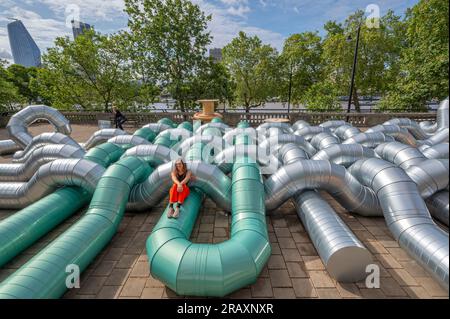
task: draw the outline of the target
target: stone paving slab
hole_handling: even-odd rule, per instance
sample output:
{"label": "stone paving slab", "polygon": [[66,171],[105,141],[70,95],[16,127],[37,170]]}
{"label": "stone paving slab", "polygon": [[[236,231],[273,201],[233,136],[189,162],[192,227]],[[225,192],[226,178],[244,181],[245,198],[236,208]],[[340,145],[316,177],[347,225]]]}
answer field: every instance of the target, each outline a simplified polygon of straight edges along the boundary
{"label": "stone paving slab", "polygon": [[[338,283],[328,274],[309,237],[297,216],[293,202],[288,202],[267,217],[268,228],[272,249],[272,255],[257,282],[234,293],[226,298],[325,298],[343,298],[347,299],[360,298],[448,298],[448,293],[399,247],[390,234],[383,218],[368,218],[350,214],[326,193],[321,193],[344,221],[369,250],[376,264],[380,265],[381,275],[381,289],[367,289],[364,282],[352,283]],[[145,249],[145,242],[164,210],[165,200],[157,207],[144,213],[126,213],[114,238],[84,272],[81,279],[81,288],[68,291],[63,298],[101,299],[108,298],[126,299],[133,298],[151,299],[172,298],[188,298],[183,296],[178,296],[159,281],[151,276]],[[230,216],[226,217],[211,200],[206,200],[202,207],[191,238],[192,242],[205,243],[218,243],[228,239],[230,231]],[[82,216],[84,211],[75,214],[6,265],[0,269],[0,282],[10,275]],[[74,136],[80,141],[85,141],[89,135],[96,131],[96,127],[74,126]],[[35,134],[51,130],[48,125],[38,125],[30,129]],[[14,211],[0,210],[0,220],[12,215]],[[6,138],[5,130],[0,128],[0,139]],[[10,162],[8,157],[0,157],[0,162]]]}

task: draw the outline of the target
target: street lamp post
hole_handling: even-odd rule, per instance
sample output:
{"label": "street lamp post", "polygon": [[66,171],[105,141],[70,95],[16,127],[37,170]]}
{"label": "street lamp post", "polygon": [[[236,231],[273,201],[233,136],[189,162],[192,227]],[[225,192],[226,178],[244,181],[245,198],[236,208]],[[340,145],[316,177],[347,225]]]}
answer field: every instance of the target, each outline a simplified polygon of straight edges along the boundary
{"label": "street lamp post", "polygon": [[[357,58],[359,49],[359,45],[361,29],[362,23],[360,23],[357,30],[357,36],[353,62],[352,71],[351,81],[349,97],[348,103],[347,114],[351,113],[351,107],[353,95],[354,85],[356,72],[357,64]],[[347,121],[349,120],[349,116],[347,115]],[[348,38],[351,39],[351,37]]]}

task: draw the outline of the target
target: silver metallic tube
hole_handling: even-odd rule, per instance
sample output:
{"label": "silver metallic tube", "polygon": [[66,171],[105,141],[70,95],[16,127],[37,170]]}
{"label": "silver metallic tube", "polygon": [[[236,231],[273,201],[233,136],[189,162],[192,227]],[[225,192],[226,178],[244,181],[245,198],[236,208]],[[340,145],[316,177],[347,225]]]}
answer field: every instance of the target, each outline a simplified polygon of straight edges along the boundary
{"label": "silver metallic tube", "polygon": [[279,207],[287,200],[303,190],[322,189],[327,191],[343,205],[348,210],[366,216],[379,216],[380,210],[378,199],[373,191],[369,188],[364,186],[351,174],[343,167],[326,161],[317,161],[310,160],[306,161],[299,161],[281,168],[274,174],[265,181],[266,201],[266,209],[273,210]]}
{"label": "silver metallic tube", "polygon": [[338,127],[333,133],[342,141],[344,141],[348,139],[361,133],[361,131],[356,127],[354,127],[350,125],[345,125]]}
{"label": "silver metallic tube", "polygon": [[26,146],[24,150],[16,152],[13,157],[13,162],[20,163],[26,161],[30,153],[36,149],[45,145],[52,144],[63,144],[70,145],[74,147],[81,148],[79,144],[69,136],[57,132],[55,133],[43,133],[37,136],[33,137],[30,143]]}
{"label": "silver metallic tube", "polygon": [[341,144],[337,145],[333,145],[316,153],[311,159],[316,160],[328,161],[335,164],[345,166],[343,167],[348,167],[360,159],[371,158],[375,157],[375,153],[373,149],[367,148],[362,146],[358,144]]}
{"label": "silver metallic tube", "polygon": [[281,161],[284,165],[288,165],[300,160],[305,160],[309,158],[306,152],[297,145],[292,143],[287,143],[282,146],[278,151],[279,157],[280,163]]}
{"label": "silver metallic tube", "polygon": [[103,130],[96,131],[83,145],[83,147],[87,150],[89,150],[94,147],[106,142],[110,139],[114,137],[123,135],[127,135],[129,134],[124,131],[119,129],[101,129]]}
{"label": "silver metallic tube", "polygon": [[280,135],[274,136],[263,141],[259,144],[259,148],[266,150],[275,151],[284,144],[291,143],[298,145],[302,149],[310,156],[313,156],[317,151],[307,140],[302,137],[297,135],[287,134]]}
{"label": "silver metallic tube", "polygon": [[112,143],[117,145],[120,146],[131,147],[129,146],[147,145],[151,145],[152,143],[145,139],[139,136],[129,135],[120,135],[122,136],[117,136],[112,138],[108,140],[108,143]]}
{"label": "silver metallic tube", "polygon": [[256,130],[261,133],[262,132],[267,131],[271,128],[279,128],[283,130],[283,132],[288,133],[286,134],[293,133],[293,131],[290,125],[286,123],[263,123],[265,124],[261,124]]}
{"label": "silver metallic tube", "polygon": [[303,120],[298,120],[292,127],[292,128],[294,132],[308,126],[309,126],[311,125],[307,122]]}
{"label": "silver metallic tube", "polygon": [[339,144],[339,140],[331,134],[326,132],[325,132],[317,134],[313,137],[311,141],[311,145],[316,149],[318,150],[322,150],[327,148],[333,145],[335,145]]}
{"label": "silver metallic tube", "polygon": [[447,97],[446,99],[442,101],[438,109],[437,114],[437,118],[438,130],[442,130],[450,127],[449,114],[449,98]]}
{"label": "silver metallic tube", "polygon": [[19,145],[18,145],[12,140],[0,140],[0,155],[12,154],[13,153],[22,149]]}
{"label": "silver metallic tube", "polygon": [[414,137],[414,136],[409,133],[407,129],[401,128],[400,126],[390,124],[392,125],[378,125],[367,130],[366,133],[379,132],[381,132],[387,135],[391,136],[404,144],[410,145],[414,147],[417,147],[419,143],[418,142]]}
{"label": "silver metallic tube", "polygon": [[44,119],[48,121],[56,128],[57,132],[67,135],[70,135],[72,131],[68,120],[56,109],[43,105],[33,105],[25,108],[13,115],[9,121],[6,127],[12,140],[21,147],[24,148],[31,142],[33,138],[29,132],[27,127],[35,121],[40,119]]}
{"label": "silver metallic tube", "polygon": [[376,193],[385,217],[386,222],[392,234],[402,248],[406,251],[434,277],[440,283],[447,289],[449,281],[449,236],[434,223],[423,200],[420,195],[416,185],[401,168],[380,159],[368,159],[356,162],[350,169],[364,177],[364,184],[372,188]]}
{"label": "silver metallic tube", "polygon": [[429,138],[425,140],[422,140],[421,142],[431,146],[438,144],[444,143],[448,143],[449,141],[449,128],[445,128],[438,131],[438,132]]}
{"label": "silver metallic tube", "polygon": [[427,160],[409,167],[405,171],[410,178],[416,183],[422,198],[426,199],[438,192],[447,189],[449,185],[449,165],[448,160],[427,159]]}
{"label": "silver metallic tube", "polygon": [[[182,157],[184,158],[186,154],[193,145],[197,143],[202,143],[207,144],[208,147],[214,150],[215,154],[219,153],[230,146],[225,140],[220,137],[212,135],[196,135],[192,137],[185,140],[180,144],[174,146],[173,148],[174,152],[178,153]],[[217,124],[219,123],[214,123]]]}
{"label": "silver metallic tube", "polygon": [[426,200],[427,206],[432,216],[447,226],[449,226],[449,191],[442,191],[435,194]]}
{"label": "silver metallic tube", "polygon": [[85,150],[68,145],[55,144],[57,145],[47,145],[33,150],[30,155],[24,163],[0,164],[0,181],[5,182],[19,182],[28,181],[41,166],[56,159],[68,158],[66,159],[81,158],[85,155]]}
{"label": "silver metallic tube", "polygon": [[447,143],[440,143],[442,144],[437,144],[431,147],[425,148],[422,152],[424,156],[430,159],[449,159],[449,144]]}
{"label": "silver metallic tube", "polygon": [[361,133],[350,138],[344,141],[342,144],[359,144],[365,147],[373,148],[383,143],[390,142],[394,141],[394,138],[385,134],[381,132],[374,132],[370,133]]}
{"label": "silver metallic tube", "polygon": [[391,142],[389,143],[380,144],[375,150],[375,152],[379,157],[400,167],[403,169],[406,169],[414,165],[422,163],[426,159],[424,155],[417,149],[408,145],[397,142]]}
{"label": "silver metallic tube", "polygon": [[428,121],[424,121],[419,123],[420,128],[424,131],[425,134],[431,135],[438,130],[438,126],[437,122]]}
{"label": "silver metallic tube", "polygon": [[213,163],[217,165],[221,171],[227,174],[230,173],[234,162],[235,162],[237,157],[248,156],[250,161],[252,160],[262,166],[260,171],[264,174],[271,174],[277,170],[281,165],[277,157],[272,154],[267,154],[267,149],[255,146],[256,145],[237,145],[229,147],[220,153],[213,159]]}
{"label": "silver metallic tube", "polygon": [[384,125],[398,125],[398,126],[406,129],[418,140],[426,139],[430,137],[431,135],[422,129],[420,125],[416,122],[410,119],[406,118],[395,118],[397,119],[392,119],[384,123]]}
{"label": "silver metallic tube", "polygon": [[308,127],[304,127],[301,129],[297,130],[294,134],[302,137],[309,142],[310,142],[313,137],[317,134],[324,132],[332,133],[331,132],[329,129],[323,127],[317,126],[306,126]]}
{"label": "silver metallic tube", "polygon": [[295,197],[295,201],[297,209],[297,213],[306,229],[323,262],[331,276],[340,282],[354,282],[362,280],[367,277],[366,267],[373,262],[371,255],[343,221],[337,216],[335,212],[326,201],[321,198],[320,195],[313,191],[306,191]]}
{"label": "silver metallic tube", "polygon": [[345,121],[341,120],[331,120],[326,122],[325,122],[319,125],[321,127],[329,129],[332,131],[333,131],[339,127],[342,126],[350,124]]}
{"label": "silver metallic tube", "polygon": [[[143,183],[135,186],[131,191],[127,209],[140,211],[148,209],[158,204],[161,200],[167,196],[167,193],[172,185],[171,174],[174,162],[170,162],[159,166]],[[227,211],[231,211],[231,199],[230,195],[231,183],[230,179],[215,166],[200,162],[188,162],[187,165],[192,172],[194,178],[190,183],[190,187],[197,187],[206,193],[218,206]]]}
{"label": "silver metallic tube", "polygon": [[79,186],[93,194],[98,181],[106,169],[102,166],[90,161],[82,159],[59,159],[41,166],[38,170],[28,182],[24,183],[0,183],[0,206],[4,209],[18,209],[23,208],[29,205],[54,191],[57,187],[66,186]]}
{"label": "silver metallic tube", "polygon": [[179,158],[179,155],[173,150],[162,145],[141,145],[128,149],[122,157],[129,157],[131,156],[138,157],[144,160],[149,163],[152,167],[156,167],[165,163],[169,162],[174,161]]}

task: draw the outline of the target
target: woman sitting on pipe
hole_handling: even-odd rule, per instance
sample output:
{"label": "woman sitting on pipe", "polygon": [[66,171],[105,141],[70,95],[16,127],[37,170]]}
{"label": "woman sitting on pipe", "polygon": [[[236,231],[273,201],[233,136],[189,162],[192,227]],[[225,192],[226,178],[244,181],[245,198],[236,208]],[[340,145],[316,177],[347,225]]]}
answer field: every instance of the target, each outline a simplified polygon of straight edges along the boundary
{"label": "woman sitting on pipe", "polygon": [[190,192],[188,184],[192,177],[192,171],[188,170],[186,165],[181,158],[175,162],[175,166],[172,172],[171,177],[174,184],[170,190],[170,201],[169,205],[168,218],[173,218],[177,219],[179,217],[180,209],[182,205],[188,196]]}

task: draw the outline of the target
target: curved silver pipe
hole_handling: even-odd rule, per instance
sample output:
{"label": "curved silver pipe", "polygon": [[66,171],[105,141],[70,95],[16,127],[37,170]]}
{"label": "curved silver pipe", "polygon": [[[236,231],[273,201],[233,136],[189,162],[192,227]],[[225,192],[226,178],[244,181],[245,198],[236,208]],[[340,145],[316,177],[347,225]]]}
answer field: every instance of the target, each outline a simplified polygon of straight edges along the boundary
{"label": "curved silver pipe", "polygon": [[400,127],[400,126],[390,124],[392,125],[378,125],[367,130],[366,133],[381,132],[387,135],[391,136],[404,144],[410,145],[414,147],[416,147],[420,144],[418,142],[414,137],[414,136],[410,134],[408,130]]}
{"label": "curved silver pipe", "polygon": [[292,143],[288,143],[286,144],[285,144],[280,148],[278,152],[279,156],[278,157],[280,161],[281,162],[285,165],[288,165],[293,163],[299,160],[305,160],[309,158],[306,152],[297,145]]}
{"label": "curved silver pipe", "polygon": [[139,136],[129,135],[120,135],[122,136],[117,136],[112,138],[108,140],[108,143],[112,143],[117,145],[120,146],[130,147],[132,144],[132,146],[145,145],[149,145],[153,144],[146,139]]}
{"label": "curved silver pipe", "polygon": [[325,161],[318,161],[309,160],[305,161],[299,161],[281,168],[274,174],[265,181],[266,201],[266,209],[273,210],[279,207],[287,200],[303,190],[322,189],[327,191],[335,198],[348,210],[366,216],[379,216],[380,210],[378,199],[373,191],[369,188],[364,186],[351,174],[344,167]]}
{"label": "curved silver pipe", "polygon": [[375,149],[375,152],[379,157],[400,167],[403,169],[406,169],[414,165],[419,164],[425,160],[426,160],[425,156],[417,149],[408,145],[397,142],[391,142],[387,143],[381,144]]}
{"label": "curved silver pipe", "polygon": [[328,161],[332,163],[346,167],[348,167],[360,159],[371,158],[375,157],[375,153],[373,149],[367,148],[361,145],[357,144],[340,144],[338,145],[333,145],[316,153],[311,159],[316,160]]}
{"label": "curved silver pipe", "polygon": [[255,145],[236,145],[228,148],[223,151],[213,158],[213,164],[217,165],[221,171],[227,174],[231,172],[234,163],[238,157],[246,156],[250,159],[262,166],[260,171],[264,174],[271,174],[277,170],[281,166],[280,162],[277,157],[272,154],[268,154],[266,149],[259,147]]}
{"label": "curved silver pipe", "polygon": [[57,159],[68,158],[66,159],[81,158],[85,155],[85,150],[68,145],[55,144],[57,145],[47,145],[32,151],[30,155],[24,163],[6,164],[0,164],[0,181],[5,182],[19,182],[28,181],[39,168],[43,165]]}
{"label": "curved silver pipe", "polygon": [[437,131],[438,127],[438,126],[437,122],[428,121],[424,121],[419,123],[420,128],[424,131],[425,134],[430,135],[431,135]]}
{"label": "curved silver pipe", "polygon": [[79,144],[69,136],[60,133],[54,132],[56,133],[43,133],[32,138],[31,142],[27,145],[23,151],[19,151],[14,154],[13,158],[13,162],[20,163],[25,162],[32,152],[36,149],[45,145],[52,144],[63,144],[70,145],[74,147],[81,148]]}
{"label": "curved silver pipe", "polygon": [[295,201],[297,209],[297,213],[306,229],[323,262],[331,276],[340,282],[354,282],[362,280],[367,277],[366,267],[373,262],[371,255],[364,246],[357,238],[348,227],[337,215],[327,202],[320,197],[320,195],[313,191],[306,191],[295,197]]}
{"label": "curved silver pipe", "polygon": [[293,126],[292,124],[292,129],[294,132],[308,126],[310,126],[310,124],[306,121],[302,120],[298,120]]}
{"label": "curved silver pipe", "polygon": [[260,133],[268,131],[271,128],[279,128],[283,130],[283,132],[287,133],[288,134],[293,133],[293,129],[291,128],[290,124],[284,123],[278,123],[274,122],[276,123],[265,123],[260,125],[256,130]]}
{"label": "curved silver pipe", "polygon": [[447,160],[428,159],[422,162],[409,167],[405,171],[410,178],[416,183],[422,198],[426,199],[438,192],[447,189],[449,185],[449,164]]}
{"label": "curved silver pipe", "polygon": [[312,156],[318,151],[307,141],[301,136],[289,134],[283,134],[281,135],[273,136],[259,143],[259,148],[263,150],[268,150],[271,154],[284,144],[291,143],[298,145],[302,149],[310,156]]}
{"label": "curved silver pipe", "polygon": [[83,144],[82,145],[86,150],[90,150],[90,149],[106,142],[110,139],[114,137],[124,135],[128,135],[128,133],[122,130],[118,129],[103,129],[98,131],[97,131]]}
{"label": "curved silver pipe", "polygon": [[449,191],[441,191],[426,200],[427,206],[432,216],[447,226],[449,226]]}
{"label": "curved silver pipe", "polygon": [[397,119],[392,119],[384,123],[384,125],[396,125],[402,128],[404,128],[408,130],[417,140],[421,140],[429,138],[432,134],[430,134],[422,129],[422,127],[416,122],[410,119],[406,118],[395,118]]}
{"label": "curved silver pipe", "polygon": [[[137,185],[132,189],[127,207],[130,210],[142,211],[153,207],[159,203],[165,197],[172,184],[171,177],[171,173],[173,168],[174,162],[169,162],[159,166],[143,183]],[[227,211],[231,211],[231,198],[230,194],[231,186],[231,180],[215,166],[200,162],[188,162],[187,165],[192,172],[194,178],[190,183],[190,187],[197,187],[207,194],[218,206]]]}
{"label": "curved silver pipe", "polygon": [[380,159],[368,159],[356,162],[350,169],[364,177],[364,184],[372,189],[377,195],[389,229],[401,247],[405,250],[437,280],[447,289],[449,281],[449,236],[434,223],[423,200],[420,195],[416,185],[401,168]]}
{"label": "curved silver pipe", "polygon": [[449,141],[449,128],[445,128],[438,131],[438,132],[429,138],[425,140],[422,140],[421,142],[431,146],[443,143],[448,143]]}
{"label": "curved silver pipe", "polygon": [[306,126],[308,127],[304,127],[296,131],[295,132],[294,134],[302,137],[309,142],[310,142],[313,137],[317,134],[324,132],[332,133],[331,132],[329,129],[318,126]]}
{"label": "curved silver pipe", "polygon": [[314,148],[318,150],[322,150],[327,148],[333,145],[335,145],[339,144],[339,142],[338,138],[337,138],[331,134],[326,132],[325,132],[315,135],[311,140],[311,144]]}
{"label": "curved silver pipe", "polygon": [[33,137],[31,135],[28,131],[28,126],[37,120],[44,119],[51,123],[55,128],[59,132],[66,135],[70,135],[72,131],[68,120],[56,109],[43,105],[32,105],[23,109],[12,116],[7,125],[7,129],[11,139],[24,149],[31,141]]}
{"label": "curved silver pipe", "polygon": [[442,144],[437,144],[433,146],[425,148],[422,152],[424,156],[430,159],[449,159],[449,144],[447,143],[440,143]]}
{"label": "curved silver pipe", "polygon": [[349,123],[345,121],[341,120],[331,120],[326,122],[325,122],[319,125],[321,127],[329,129],[329,130],[333,131],[339,127],[346,125],[349,125]]}
{"label": "curved silver pipe", "polygon": [[23,149],[12,140],[0,140],[0,155],[3,155],[15,153],[17,151]]}
{"label": "curved silver pipe", "polygon": [[93,193],[98,182],[105,171],[105,168],[93,162],[82,159],[58,159],[41,166],[29,181],[25,183],[0,183],[0,206],[4,209],[21,209],[31,204],[54,191],[57,187],[66,186],[77,186],[82,188],[91,193]]}
{"label": "curved silver pipe", "polygon": [[185,140],[180,144],[174,146],[173,148],[174,152],[178,153],[182,157],[184,158],[186,154],[193,145],[197,143],[202,143],[206,144],[206,147],[214,149],[216,155],[230,146],[225,140],[220,137],[212,135],[196,135],[192,137]]}
{"label": "curved silver pipe", "polygon": [[350,138],[344,141],[342,144],[359,144],[365,147],[372,148],[373,148],[383,143],[390,142],[394,141],[394,138],[381,132],[374,132],[370,133],[361,133]]}
{"label": "curved silver pipe", "polygon": [[174,161],[180,157],[175,151],[162,145],[141,145],[128,149],[122,157],[129,157],[131,156],[138,157],[149,163],[152,167],[156,167],[165,163],[172,161]]}
{"label": "curved silver pipe", "polygon": [[234,144],[234,139],[235,141],[236,136],[243,135],[251,137],[253,142],[256,142],[258,139],[258,135],[257,131],[253,128],[251,127],[247,127],[249,128],[236,128],[231,130],[224,134],[223,138],[226,142],[227,144],[232,145]]}
{"label": "curved silver pipe", "polygon": [[361,133],[361,131],[356,127],[354,127],[350,125],[345,125],[338,127],[333,133],[342,141],[344,141],[348,139]]}
{"label": "curved silver pipe", "polygon": [[447,129],[450,127],[449,114],[449,98],[447,97],[446,99],[441,102],[437,112],[437,118],[438,130]]}

